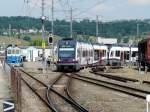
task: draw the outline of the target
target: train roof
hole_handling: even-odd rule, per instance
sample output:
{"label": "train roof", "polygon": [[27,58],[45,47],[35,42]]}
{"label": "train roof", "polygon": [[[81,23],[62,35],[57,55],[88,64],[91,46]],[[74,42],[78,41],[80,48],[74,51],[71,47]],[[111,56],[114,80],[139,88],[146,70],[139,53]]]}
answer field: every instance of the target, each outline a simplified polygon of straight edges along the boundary
{"label": "train roof", "polygon": [[94,49],[107,49],[109,48],[105,45],[101,45],[95,44],[93,46]]}
{"label": "train roof", "polygon": [[16,47],[11,46],[6,48],[9,49],[19,49],[21,48],[14,46]]}

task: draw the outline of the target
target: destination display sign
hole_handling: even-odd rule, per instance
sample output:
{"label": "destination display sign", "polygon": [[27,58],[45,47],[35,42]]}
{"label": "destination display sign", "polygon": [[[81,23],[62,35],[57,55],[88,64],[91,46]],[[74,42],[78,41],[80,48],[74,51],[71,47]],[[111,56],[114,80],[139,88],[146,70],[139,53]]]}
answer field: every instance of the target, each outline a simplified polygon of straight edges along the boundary
{"label": "destination display sign", "polygon": [[60,48],[72,48],[74,46],[72,45],[61,45]]}
{"label": "destination display sign", "polygon": [[63,51],[74,51],[74,48],[61,48],[58,50]]}

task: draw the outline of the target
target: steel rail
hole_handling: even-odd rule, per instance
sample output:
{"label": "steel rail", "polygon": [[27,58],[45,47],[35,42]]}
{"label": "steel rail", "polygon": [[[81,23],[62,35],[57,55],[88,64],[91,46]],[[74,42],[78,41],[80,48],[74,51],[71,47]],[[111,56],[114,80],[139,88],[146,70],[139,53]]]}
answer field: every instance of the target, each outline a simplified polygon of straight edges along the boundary
{"label": "steel rail", "polygon": [[[53,85],[55,85],[64,74],[61,74],[61,76],[55,79],[53,83],[50,85],[49,84],[48,91],[50,91],[46,93],[48,93],[47,96],[48,98],[49,96],[48,97],[49,92],[51,91],[56,94],[64,100],[70,104],[76,109],[80,112],[89,112],[80,105],[72,99],[71,98],[67,98],[64,96],[60,94],[60,93],[53,89]],[[49,99],[50,99],[51,98],[49,98]],[[55,108],[56,108],[56,107],[55,106]]]}
{"label": "steel rail", "polygon": [[[150,94],[150,91],[146,91],[146,90],[139,89],[132,87],[128,86],[115,83],[102,80],[89,77],[83,76],[76,74],[77,77],[80,77],[84,78],[95,81],[104,83],[114,85],[120,87],[121,87],[132,90],[143,93]],[[75,76],[75,75],[74,74],[74,76]]]}
{"label": "steel rail", "polygon": [[125,82],[129,81],[134,82],[138,82],[138,80],[136,79],[128,78],[119,76],[115,76],[110,74],[100,73],[90,71],[90,73],[102,76],[103,77],[110,78],[118,81]]}
{"label": "steel rail", "polygon": [[[83,78],[76,76],[72,76],[66,75],[73,78],[79,80],[92,84],[103,87],[117,91],[131,95],[139,98],[144,99],[146,98],[146,96],[134,93],[132,92],[128,92],[130,91],[120,89],[106,85],[104,85],[110,82],[103,83],[103,81],[98,83],[94,82],[96,81],[94,80],[87,79],[82,77]],[[146,93],[150,93],[150,92],[146,91]],[[126,89],[127,89],[127,88],[126,87]]]}
{"label": "steel rail", "polygon": [[51,98],[49,94],[53,85],[63,76],[61,75],[59,75],[54,81],[51,85],[49,85],[47,90],[46,95],[48,101],[53,107],[56,111],[54,112],[60,112],[58,110],[52,102]]}
{"label": "steel rail", "polygon": [[[51,107],[53,112],[59,112],[51,101],[51,99],[49,95],[50,90],[51,91],[56,94],[64,100],[70,104],[75,108],[81,112],[88,112],[84,110],[86,109],[80,108],[83,106],[80,106],[77,102],[73,102],[72,100],[67,98],[59,93],[55,90],[53,89],[53,85],[57,83],[58,80],[59,82],[59,80],[62,76],[64,74],[62,74],[55,79],[57,80],[54,80],[54,82],[52,84],[48,85],[45,84],[31,75],[23,70],[21,69],[19,70],[31,78],[35,80],[41,84],[45,87],[47,88],[46,96],[48,103]],[[35,88],[29,87],[32,88],[32,89],[35,93],[34,89]]]}
{"label": "steel rail", "polygon": [[88,110],[83,107],[74,100],[70,93],[69,88],[72,78],[70,76],[66,85],[65,91],[67,95],[73,102],[77,104],[80,109],[84,112],[88,112]]}
{"label": "steel rail", "polygon": [[26,82],[28,81],[25,81],[22,77],[21,79],[32,91],[34,93],[40,98],[38,99],[41,99],[46,105],[48,107],[54,112],[56,112],[54,108],[52,107],[54,106],[50,106],[52,105],[48,102],[43,98],[41,98],[43,97],[39,95],[37,91],[36,93],[36,89],[31,86],[29,86],[31,85]]}

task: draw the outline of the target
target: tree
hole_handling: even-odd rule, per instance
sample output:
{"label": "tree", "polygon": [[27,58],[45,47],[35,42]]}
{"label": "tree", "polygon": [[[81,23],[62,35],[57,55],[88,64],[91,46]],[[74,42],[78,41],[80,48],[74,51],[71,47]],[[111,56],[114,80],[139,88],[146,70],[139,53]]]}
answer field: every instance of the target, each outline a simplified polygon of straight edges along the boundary
{"label": "tree", "polygon": [[31,37],[29,36],[25,36],[24,35],[23,40],[31,42],[29,41],[31,41]]}

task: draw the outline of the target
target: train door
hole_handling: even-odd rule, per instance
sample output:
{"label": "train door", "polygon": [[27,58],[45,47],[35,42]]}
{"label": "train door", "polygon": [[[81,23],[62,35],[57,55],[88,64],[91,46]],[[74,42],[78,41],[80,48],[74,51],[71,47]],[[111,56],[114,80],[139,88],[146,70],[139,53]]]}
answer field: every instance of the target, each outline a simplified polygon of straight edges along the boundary
{"label": "train door", "polygon": [[125,52],[121,51],[120,60],[122,65],[124,62],[124,53]]}
{"label": "train door", "polygon": [[29,60],[32,61],[33,61],[33,50],[29,50],[28,53],[29,51]]}
{"label": "train door", "polygon": [[96,49],[94,51],[94,63],[98,62],[100,59],[100,51]]}

